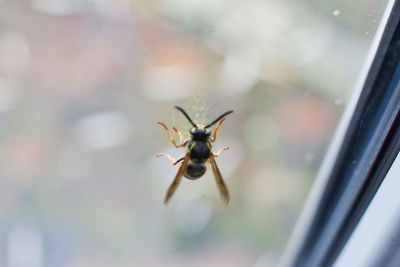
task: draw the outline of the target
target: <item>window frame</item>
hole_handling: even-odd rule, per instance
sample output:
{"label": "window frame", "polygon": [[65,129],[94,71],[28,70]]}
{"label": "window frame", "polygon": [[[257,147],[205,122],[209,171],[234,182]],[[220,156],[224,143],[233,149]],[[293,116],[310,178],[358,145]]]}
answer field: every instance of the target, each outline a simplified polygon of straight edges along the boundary
{"label": "window frame", "polygon": [[346,108],[305,205],[295,228],[280,262],[280,266],[284,267],[319,266],[328,266],[332,265],[356,226],[371,201],[400,150],[400,0],[390,0],[388,4],[372,45],[362,74],[353,96]]}

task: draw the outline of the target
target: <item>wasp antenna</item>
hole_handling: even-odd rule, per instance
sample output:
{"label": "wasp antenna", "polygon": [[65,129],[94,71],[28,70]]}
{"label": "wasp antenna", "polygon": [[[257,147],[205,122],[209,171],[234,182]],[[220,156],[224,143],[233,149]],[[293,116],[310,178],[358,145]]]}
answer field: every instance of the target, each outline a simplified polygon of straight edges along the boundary
{"label": "wasp antenna", "polygon": [[177,106],[174,107],[183,113],[183,114],[195,128],[196,127],[198,126],[193,122],[189,116],[181,107]]}
{"label": "wasp antenna", "polygon": [[229,111],[228,111],[223,114],[220,116],[215,120],[211,123],[209,125],[205,126],[205,128],[209,128],[210,127],[226,116],[234,112],[233,111],[233,110]]}

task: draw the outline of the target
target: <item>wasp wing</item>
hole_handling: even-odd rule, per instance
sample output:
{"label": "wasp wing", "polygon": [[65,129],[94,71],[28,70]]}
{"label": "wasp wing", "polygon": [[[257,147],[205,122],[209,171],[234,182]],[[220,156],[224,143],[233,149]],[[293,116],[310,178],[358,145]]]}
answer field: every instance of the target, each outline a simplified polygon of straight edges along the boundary
{"label": "wasp wing", "polygon": [[222,178],[221,174],[217,165],[215,161],[215,158],[212,154],[209,159],[216,182],[221,195],[226,204],[228,204],[230,199],[230,194],[227,186]]}
{"label": "wasp wing", "polygon": [[164,200],[164,204],[168,204],[167,203],[176,190],[186,169],[187,166],[190,158],[189,155],[190,154],[186,154],[175,177],[173,181],[169,187],[166,193]]}

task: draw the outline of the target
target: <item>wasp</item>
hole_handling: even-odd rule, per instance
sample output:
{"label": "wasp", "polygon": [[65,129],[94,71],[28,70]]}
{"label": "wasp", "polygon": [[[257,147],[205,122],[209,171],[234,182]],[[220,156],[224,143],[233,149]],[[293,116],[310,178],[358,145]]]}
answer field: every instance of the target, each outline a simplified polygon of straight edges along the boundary
{"label": "wasp", "polygon": [[[180,143],[177,144],[164,123],[158,122],[165,130],[172,144],[177,148],[186,147],[186,152],[185,156],[177,160],[176,160],[167,154],[158,154],[157,157],[165,156],[169,158],[173,165],[180,163],[179,169],[173,181],[167,191],[164,200],[164,205],[168,202],[180,183],[182,175],[191,180],[197,180],[204,175],[207,169],[206,164],[207,162],[211,166],[220,194],[227,205],[230,199],[230,194],[227,186],[223,179],[215,160],[215,158],[219,156],[222,151],[229,150],[228,147],[221,148],[217,153],[213,153],[211,143],[215,142],[221,125],[225,120],[227,115],[233,112],[232,110],[224,113],[216,119],[206,126],[194,123],[187,113],[180,106],[174,106],[178,110],[186,117],[193,127],[190,131],[190,140],[184,141],[184,137],[176,127],[172,127],[179,137]],[[211,138],[211,134],[210,127],[219,122],[213,133],[213,137]]]}

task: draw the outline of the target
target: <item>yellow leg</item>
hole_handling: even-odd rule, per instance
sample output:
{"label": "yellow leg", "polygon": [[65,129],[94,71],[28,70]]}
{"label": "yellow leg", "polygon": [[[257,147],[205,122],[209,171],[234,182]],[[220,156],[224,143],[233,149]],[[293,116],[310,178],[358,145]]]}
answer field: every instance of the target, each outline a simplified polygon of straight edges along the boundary
{"label": "yellow leg", "polygon": [[214,129],[214,134],[213,139],[210,140],[210,142],[215,142],[218,134],[219,129],[221,125],[226,119],[227,118],[224,118],[220,120],[215,130]]}
{"label": "yellow leg", "polygon": [[180,145],[185,145],[184,138],[184,137],[176,127],[173,127],[173,130],[178,134],[180,142]]}
{"label": "yellow leg", "polygon": [[177,132],[180,138],[180,142],[181,141],[179,145],[176,144],[175,141],[171,135],[167,127],[164,123],[160,122],[157,122],[157,124],[158,124],[164,127],[164,128],[167,133],[170,140],[176,148],[183,147],[185,146],[185,143],[181,142],[183,141],[183,137],[179,131],[174,127],[173,129]]}
{"label": "yellow leg", "polygon": [[225,148],[221,148],[217,153],[213,153],[214,158],[215,157],[219,157],[220,153],[226,150],[229,150],[231,148],[227,147],[223,147]]}
{"label": "yellow leg", "polygon": [[164,156],[168,157],[168,159],[173,163],[171,164],[175,165],[181,161],[183,160],[183,158],[179,160],[177,160],[171,157],[170,155],[166,154],[158,154],[156,155],[158,159],[159,157]]}

